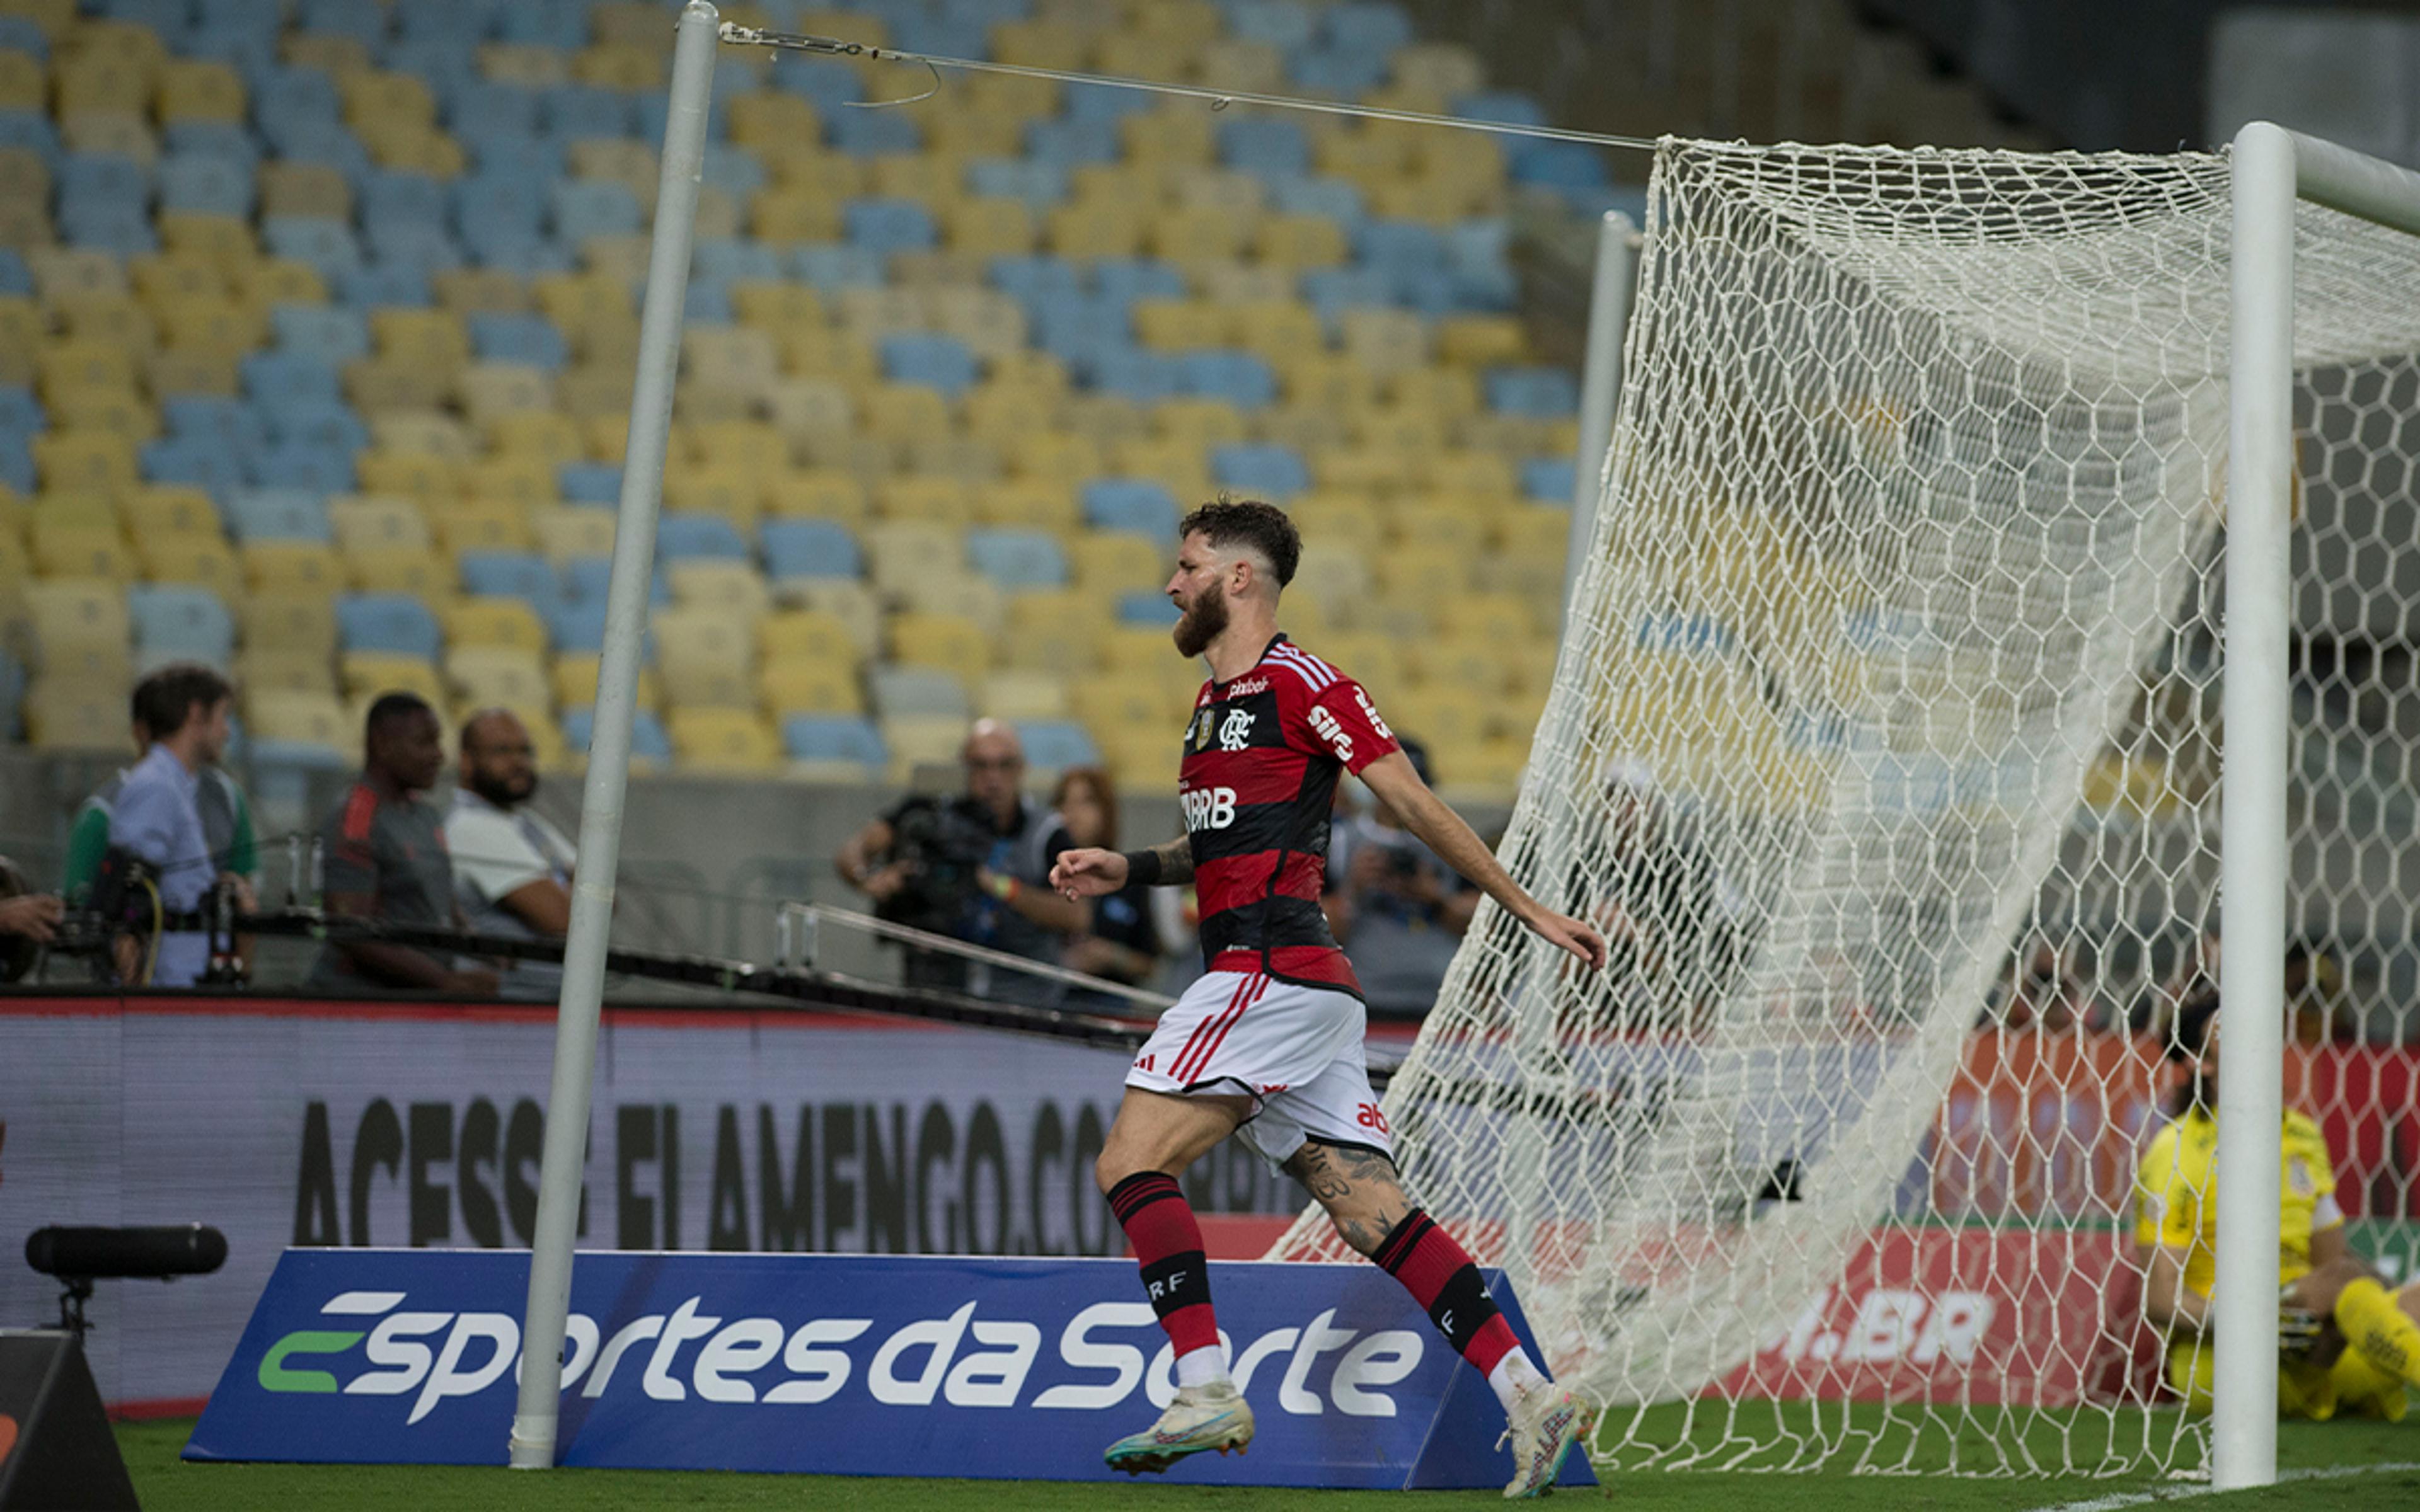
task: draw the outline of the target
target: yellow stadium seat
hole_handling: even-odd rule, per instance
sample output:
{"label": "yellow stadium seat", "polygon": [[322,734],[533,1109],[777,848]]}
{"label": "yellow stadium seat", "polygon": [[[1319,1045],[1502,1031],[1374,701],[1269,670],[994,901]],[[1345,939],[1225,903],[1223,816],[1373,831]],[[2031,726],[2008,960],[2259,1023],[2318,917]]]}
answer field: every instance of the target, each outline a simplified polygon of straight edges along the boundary
{"label": "yellow stadium seat", "polygon": [[761,704],[777,717],[794,714],[860,714],[865,711],[864,693],[853,662],[792,659],[766,664],[760,675]]}
{"label": "yellow stadium seat", "polygon": [[345,552],[344,563],[350,585],[357,592],[405,594],[421,598],[438,608],[457,592],[457,573],[452,564],[425,546],[372,546]]}
{"label": "yellow stadium seat", "polygon": [[561,49],[535,44],[489,42],[481,44],[475,54],[481,75],[491,81],[540,88],[570,82],[568,55]]}
{"label": "yellow stadium seat", "polygon": [[135,294],[156,309],[175,301],[225,297],[232,291],[225,270],[212,258],[199,252],[186,251],[149,255],[132,259],[127,267]]}
{"label": "yellow stadium seat", "polygon": [[96,579],[123,582],[135,576],[135,562],[125,538],[113,520],[83,521],[55,517],[36,518],[32,533],[32,558],[37,570],[46,577]]}
{"label": "yellow stadium seat", "polygon": [[[84,454],[87,444],[114,453],[117,446],[133,447],[158,433],[158,416],[150,404],[135,393],[112,386],[55,388],[45,395],[54,430],[51,438],[37,438],[36,451],[39,458],[43,440],[79,438],[62,451],[59,486],[85,492],[99,487],[99,474],[82,471],[96,466],[115,477],[120,471],[116,461],[99,460]],[[131,481],[111,486],[132,486]]]}
{"label": "yellow stadium seat", "polygon": [[[550,665],[550,682],[555,703],[564,708],[594,707],[598,686],[600,658],[596,653],[566,653],[556,656]],[[659,710],[661,700],[659,680],[654,667],[640,667],[635,696],[635,706],[651,713]]]}
{"label": "yellow stadium seat", "polygon": [[923,520],[961,527],[974,520],[974,490],[958,479],[935,476],[905,476],[885,480],[873,490],[876,512],[881,518],[898,520]]}
{"label": "yellow stadium seat", "polygon": [[523,314],[534,308],[524,278],[508,270],[494,268],[458,268],[438,270],[431,275],[432,288],[440,307],[460,317],[474,314]]}
{"label": "yellow stadium seat", "polygon": [[959,527],[926,518],[890,518],[869,525],[863,533],[870,576],[876,588],[888,592],[900,592],[916,579],[964,574],[965,549]]}
{"label": "yellow stadium seat", "polygon": [[464,465],[479,457],[481,450],[476,433],[467,424],[451,415],[435,411],[401,411],[371,417],[370,427],[374,447],[382,452],[438,457]]}
{"label": "yellow stadium seat", "polygon": [[355,652],[343,655],[339,659],[340,683],[347,700],[366,700],[391,692],[410,692],[442,709],[447,705],[443,677],[436,666],[424,658],[404,654]]}
{"label": "yellow stadium seat", "polygon": [[227,296],[198,295],[166,300],[159,307],[159,328],[163,341],[168,346],[215,350],[248,351],[263,344],[268,321],[265,313]]}
{"label": "yellow stadium seat", "polygon": [[552,707],[551,680],[538,653],[515,647],[473,645],[449,649],[444,670],[458,712],[464,716],[485,707],[503,707],[522,715],[551,716]]}
{"label": "yellow stadium seat", "polygon": [[1119,125],[1128,162],[1141,164],[1196,165],[1208,163],[1215,159],[1217,144],[1213,119],[1197,108],[1162,108],[1125,117]]}
{"label": "yellow stadium seat", "polygon": [[552,374],[533,365],[501,363],[475,363],[458,369],[455,380],[455,395],[472,424],[483,427],[506,414],[533,410],[551,410],[555,405]]}
{"label": "yellow stadium seat", "polygon": [[1426,365],[1430,360],[1430,332],[1419,316],[1405,310],[1363,308],[1346,310],[1339,318],[1342,349],[1373,373],[1383,376]]}
{"label": "yellow stadium seat", "polygon": [[973,621],[988,635],[998,634],[1007,624],[1007,595],[995,584],[962,566],[952,571],[917,579],[903,585],[892,596],[892,608],[903,612],[954,615]]}
{"label": "yellow stadium seat", "polygon": [[138,538],[145,533],[216,533],[222,529],[218,510],[207,492],[197,487],[163,485],[147,485],[127,491],[119,501],[120,513],[130,532]]}
{"label": "yellow stadium seat", "polygon": [[1386,509],[1375,499],[1362,494],[1331,490],[1314,490],[1296,497],[1287,507],[1307,542],[1331,548],[1346,548],[1365,555],[1382,549],[1388,531]]}
{"label": "yellow stadium seat", "polygon": [[424,453],[405,453],[375,448],[356,455],[356,479],[364,493],[404,496],[428,506],[458,498],[461,464],[450,457]]}
{"label": "yellow stadium seat", "polygon": [[402,121],[426,127],[435,123],[435,100],[427,85],[418,77],[408,73],[365,70],[348,74],[335,80],[347,121],[357,129]]}
{"label": "yellow stadium seat", "polygon": [[947,244],[954,250],[983,256],[1019,255],[1032,252],[1040,234],[1030,208],[1021,200],[995,197],[978,197],[951,202],[945,210],[944,223]]}
{"label": "yellow stadium seat", "polygon": [[1370,594],[1373,585],[1370,559],[1349,546],[1314,539],[1305,545],[1290,592],[1323,603],[1333,617]]}
{"label": "yellow stadium seat", "polygon": [[332,690],[264,685],[246,679],[244,707],[248,733],[254,740],[311,748],[349,757],[360,746],[361,731],[348,718],[346,711]]}
{"label": "yellow stadium seat", "polygon": [[1055,428],[1031,430],[1006,437],[1007,457],[1012,474],[1025,479],[1050,483],[1073,490],[1085,481],[1107,472],[1109,464],[1103,447],[1096,441]]}
{"label": "yellow stadium seat", "polygon": [[1156,481],[1169,488],[1181,503],[1211,495],[1207,453],[1202,445],[1190,441],[1141,438],[1113,444],[1109,449],[1112,461],[1121,476]]}
{"label": "yellow stadium seat", "polygon": [[16,385],[31,381],[37,370],[37,357],[47,325],[46,316],[32,299],[16,296],[0,296],[0,378]]}
{"label": "yellow stadium seat", "polygon": [[296,541],[266,541],[246,544],[240,548],[240,558],[251,591],[257,594],[306,594],[331,597],[344,588],[346,579],[342,565],[332,548],[318,543]]}
{"label": "yellow stadium seat", "polygon": [[787,662],[829,663],[852,668],[861,660],[861,640],[843,617],[825,609],[791,609],[769,614],[757,623],[758,651],[765,665],[769,668]]}
{"label": "yellow stadium seat", "polygon": [[46,676],[36,680],[25,698],[23,707],[30,744],[37,749],[124,752],[128,739],[126,684],[132,679],[123,671],[112,678]]}
{"label": "yellow stadium seat", "polygon": [[26,53],[12,50],[0,54],[0,108],[46,114],[48,103],[47,82],[40,63]]}
{"label": "yellow stadium seat", "polygon": [[1388,500],[1408,488],[1414,479],[1416,458],[1393,449],[1362,445],[1331,447],[1313,455],[1311,467],[1317,486],[1323,488],[1362,493]]}
{"label": "yellow stadium seat", "polygon": [[911,441],[903,450],[904,464],[912,474],[954,482],[978,490],[1001,477],[1005,468],[1000,447],[986,440],[961,436],[942,435]]}
{"label": "yellow stadium seat", "polygon": [[572,61],[573,76],[578,82],[612,89],[633,92],[663,89],[668,49],[659,35],[652,46],[637,42],[599,41],[580,52]]}
{"label": "yellow stadium seat", "polygon": [[1440,319],[1435,330],[1438,356],[1446,362],[1475,368],[1521,363],[1530,358],[1525,330],[1515,316],[1466,315]]}
{"label": "yellow stadium seat", "polygon": [[1131,533],[1094,532],[1078,537],[1070,544],[1069,553],[1075,586],[1082,592],[1104,595],[1106,601],[1125,592],[1157,588],[1164,584],[1172,572],[1173,551],[1148,538]]}
{"label": "yellow stadium seat", "polygon": [[435,409],[454,396],[450,372],[409,357],[382,357],[349,364],[342,377],[346,396],[358,411],[370,418],[396,411]]}
{"label": "yellow stadium seat", "polygon": [[[1185,79],[1192,75],[1198,48],[1172,42],[1168,39],[1138,31],[1112,31],[1099,38],[1094,67],[1115,76],[1170,80]],[[1138,20],[1153,15],[1152,9],[1137,11]]]}
{"label": "yellow stadium seat", "polygon": [[744,420],[676,424],[674,439],[683,454],[695,464],[746,466],[761,471],[771,471],[788,466],[792,455],[789,443],[777,427],[760,421]]}
{"label": "yellow stadium seat", "polygon": [[1273,363],[1279,373],[1283,395],[1289,404],[1336,416],[1357,411],[1377,402],[1377,377],[1351,356],[1326,351],[1315,346],[1304,348],[1284,361]]}
{"label": "yellow stadium seat", "polygon": [[372,310],[368,320],[376,348],[382,355],[402,357],[451,369],[469,361],[471,350],[469,337],[461,317],[442,309],[388,307]]}
{"label": "yellow stadium seat", "polygon": [[334,657],[337,638],[333,594],[282,590],[247,594],[230,601],[241,625],[241,642],[248,651],[264,649],[317,654],[324,662]]}
{"label": "yellow stadium seat", "polygon": [[341,170],[325,163],[273,160],[264,162],[256,174],[256,188],[262,215],[346,219],[351,214],[351,191]]}
{"label": "yellow stadium seat", "polygon": [[1072,396],[1064,406],[1063,426],[1068,437],[1103,446],[1148,436],[1150,428],[1146,408],[1138,402],[1122,394],[1093,393]]}
{"label": "yellow stadium seat", "polygon": [[1472,555],[1449,546],[1402,544],[1378,558],[1374,565],[1379,589],[1388,598],[1398,601],[1434,604],[1470,589],[1472,582]]}
{"label": "yellow stadium seat", "polygon": [[767,394],[780,377],[779,348],[768,332],[745,328],[707,328],[691,329],[682,336],[684,376],[703,384],[737,391],[755,398]]}
{"label": "yellow stadium seat", "polygon": [[588,272],[544,274],[532,281],[531,289],[541,310],[567,333],[603,324],[625,324],[636,316],[632,292],[628,284],[592,271]]}
{"label": "yellow stadium seat", "polygon": [[935,668],[954,673],[970,688],[993,662],[991,640],[977,623],[965,617],[935,613],[906,613],[894,616],[887,627],[891,657],[903,665]]}
{"label": "yellow stadium seat", "polygon": [[770,586],[753,561],[692,560],[672,563],[665,571],[675,604],[715,608],[737,614],[752,625],[766,616],[770,610]]}
{"label": "yellow stadium seat", "polygon": [[778,517],[822,518],[853,525],[865,518],[868,507],[865,487],[853,474],[829,469],[787,470],[769,478],[767,488],[768,512]]}
{"label": "yellow stadium seat", "polygon": [[1264,263],[1297,273],[1316,269],[1341,266],[1350,258],[1349,241],[1342,225],[1331,217],[1308,213],[1278,213],[1267,216],[1253,229],[1252,251]]}
{"label": "yellow stadium seat", "polygon": [[1380,712],[1400,735],[1418,739],[1433,747],[1461,750],[1479,745],[1489,735],[1487,701],[1448,685],[1389,687]]}
{"label": "yellow stadium seat", "polygon": [[884,154],[870,160],[868,191],[876,196],[914,200],[939,213],[963,197],[962,168],[958,160],[935,154]]}
{"label": "yellow stadium seat", "polygon": [[783,587],[782,600],[785,605],[832,616],[845,626],[861,658],[873,656],[880,647],[882,609],[875,588],[863,579],[824,578],[799,579]]}
{"label": "yellow stadium seat", "polygon": [[[237,296],[255,308],[269,309],[279,303],[321,304],[329,299],[320,274],[309,265],[289,259],[248,258],[233,265],[220,257],[221,266],[229,270],[230,282]],[[240,223],[207,223],[207,218],[194,218],[194,224],[237,224]],[[173,218],[163,216],[163,226]]]}
{"label": "yellow stadium seat", "polygon": [[872,344],[854,332],[817,326],[801,326],[774,332],[781,350],[783,372],[796,378],[831,379],[854,389],[876,381],[881,367]]}
{"label": "yellow stadium seat", "polygon": [[[997,290],[962,285],[935,287],[924,292],[924,302],[935,329],[962,340],[996,378],[1002,364],[1015,363],[1023,368],[1028,332],[1024,309],[1014,298]],[[1063,370],[1047,377],[1045,373],[1021,373],[1016,376],[1047,383],[1055,377],[1063,393]]]}
{"label": "yellow stadium seat", "polygon": [[733,306],[741,325],[772,333],[801,327],[814,328],[829,325],[829,313],[820,293],[810,285],[783,281],[744,281],[732,284],[730,290]]}
{"label": "yellow stadium seat", "polygon": [[760,147],[797,143],[816,143],[822,140],[821,124],[814,107],[801,96],[777,91],[763,91],[734,96],[725,102],[731,141],[743,146]]}
{"label": "yellow stadium seat", "polygon": [[1081,524],[1080,506],[1075,488],[1065,484],[1035,479],[994,481],[972,489],[974,519],[989,527],[1037,530],[1063,535]]}
{"label": "yellow stadium seat", "polygon": [[[564,416],[582,422],[602,419],[626,421],[631,398],[634,376],[629,366],[608,363],[577,364],[559,375],[555,383],[557,400]],[[619,461],[618,451],[612,459]]]}
{"label": "yellow stadium seat", "polygon": [[862,396],[860,406],[860,424],[869,436],[901,444],[950,432],[952,428],[948,401],[936,390],[920,385],[885,383],[874,387]]}
{"label": "yellow stadium seat", "polygon": [[1430,366],[1403,369],[1390,375],[1384,387],[1388,401],[1403,410],[1419,412],[1430,416],[1458,419],[1478,413],[1484,407],[1477,378],[1471,372],[1450,367]]}
{"label": "yellow stadium seat", "polygon": [[240,75],[227,63],[206,60],[174,59],[163,63],[156,82],[155,109],[163,123],[194,120],[240,122],[246,114],[246,93]]}
{"label": "yellow stadium seat", "polygon": [[663,506],[669,510],[712,514],[731,521],[744,533],[752,532],[764,510],[768,475],[744,463],[686,463],[669,471],[663,484]]}
{"label": "yellow stadium seat", "polygon": [[39,665],[55,671],[60,657],[95,649],[125,656],[130,631],[124,588],[115,580],[94,578],[52,578],[34,580],[25,590]]}
{"label": "yellow stadium seat", "polygon": [[1471,559],[1483,553],[1487,525],[1483,515],[1455,503],[1402,501],[1388,512],[1388,521],[1398,542],[1405,546],[1452,550]]}
{"label": "yellow stadium seat", "polygon": [[1295,301],[1249,303],[1233,311],[1233,344],[1255,352],[1280,369],[1303,354],[1320,354],[1325,338],[1324,330],[1314,311]]}
{"label": "yellow stadium seat", "polygon": [[1046,239],[1049,249],[1061,256],[1074,258],[1131,257],[1140,253],[1146,227],[1142,212],[1129,206],[1091,203],[1069,203],[1053,208],[1047,220]]}
{"label": "yellow stadium seat", "polygon": [[589,460],[620,464],[627,454],[628,414],[626,406],[624,410],[613,414],[595,416],[581,422],[581,427]]}
{"label": "yellow stadium seat", "polygon": [[468,551],[517,551],[530,548],[535,543],[527,510],[519,504],[495,501],[441,501],[429,504],[427,514],[440,551],[456,558]]}
{"label": "yellow stadium seat", "polygon": [[[113,388],[132,392],[135,383],[136,355],[105,337],[81,338],[69,337],[46,343],[40,349],[38,365],[45,399],[54,393],[85,388]],[[64,302],[87,292],[80,290],[53,303]],[[122,289],[90,292],[121,295]]]}
{"label": "yellow stadium seat", "polygon": [[555,564],[581,558],[610,558],[617,525],[614,512],[597,508],[558,507],[535,512],[532,520],[539,548]]}
{"label": "yellow stadium seat", "polygon": [[1190,448],[1199,455],[1210,447],[1245,442],[1250,431],[1243,412],[1229,401],[1195,398],[1165,401],[1153,409],[1151,419],[1156,437],[1165,443]]}
{"label": "yellow stadium seat", "polygon": [[522,598],[496,595],[467,596],[444,608],[442,617],[447,643],[453,646],[498,646],[535,656],[548,646],[546,628],[532,606]]}
{"label": "yellow stadium seat", "polygon": [[148,307],[124,292],[72,294],[51,302],[52,313],[67,340],[90,341],[137,350],[149,347],[157,340],[157,327]]}
{"label": "yellow stadium seat", "polygon": [[1249,244],[1252,215],[1233,208],[1199,205],[1181,205],[1154,213],[1145,231],[1145,251],[1180,268],[1192,268],[1207,263],[1233,261],[1240,257]]}
{"label": "yellow stadium seat", "polygon": [[145,362],[145,382],[154,399],[182,396],[237,397],[240,392],[240,352],[234,350],[170,347],[150,352]]}
{"label": "yellow stadium seat", "polygon": [[[292,650],[274,647],[248,648],[237,662],[237,684],[245,696],[247,720],[264,693],[295,692],[316,694],[334,702],[336,686],[329,658],[324,653],[311,649]],[[252,733],[257,737],[260,733],[256,721]]]}
{"label": "yellow stadium seat", "polygon": [[1226,346],[1233,329],[1229,311],[1208,302],[1185,300],[1146,300],[1137,301],[1131,314],[1136,332],[1142,345],[1164,352]]}
{"label": "yellow stadium seat", "polygon": [[[1441,634],[1422,637],[1406,643],[1402,650],[1403,669],[1416,686],[1460,691],[1468,699],[1497,697],[1510,689],[1511,671],[1507,645],[1460,634]],[[1512,646],[1526,645],[1526,636]]]}
{"label": "yellow stadium seat", "polygon": [[583,459],[584,452],[577,424],[566,415],[557,412],[532,409],[508,411],[489,416],[480,428],[491,451],[502,456],[535,459],[552,469]]}
{"label": "yellow stadium seat", "polygon": [[446,179],[460,176],[466,165],[466,156],[460,145],[447,133],[416,126],[405,126],[385,130],[362,132],[375,163],[381,168]]}
{"label": "yellow stadium seat", "polygon": [[979,716],[1012,722],[1033,720],[1058,720],[1072,717],[1072,704],[1067,677],[1055,671],[1037,669],[1015,669],[987,672],[975,691],[975,708]]}
{"label": "yellow stadium seat", "polygon": [[1048,434],[1056,429],[1062,407],[1056,395],[1030,392],[1012,385],[985,383],[970,391],[961,404],[965,435],[1000,445],[1007,456],[1015,457],[1028,438]]}
{"label": "yellow stadium seat", "polygon": [[675,705],[752,708],[756,698],[753,672],[753,633],[745,616],[718,607],[678,605],[656,611],[654,622],[658,669]]}
{"label": "yellow stadium seat", "polygon": [[832,443],[846,437],[854,428],[856,407],[847,384],[835,378],[799,377],[781,378],[768,392],[768,412],[774,427],[798,447],[815,442]]}
{"label": "yellow stadium seat", "polygon": [[138,480],[133,440],[96,429],[38,434],[31,442],[37,472],[45,490],[99,493],[112,497],[135,486]]}
{"label": "yellow stadium seat", "polygon": [[188,583],[210,589],[224,600],[232,600],[244,590],[243,574],[231,547],[219,532],[139,532],[134,538],[136,553],[147,581]]}

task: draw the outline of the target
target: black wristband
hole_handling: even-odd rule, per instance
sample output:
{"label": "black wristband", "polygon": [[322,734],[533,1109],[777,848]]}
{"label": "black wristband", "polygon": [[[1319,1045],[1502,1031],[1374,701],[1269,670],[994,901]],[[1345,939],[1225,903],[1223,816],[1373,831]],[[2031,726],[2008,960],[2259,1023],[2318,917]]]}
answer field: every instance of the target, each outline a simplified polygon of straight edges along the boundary
{"label": "black wristband", "polygon": [[1156,886],[1159,882],[1163,872],[1163,859],[1156,850],[1145,850],[1121,853],[1128,867],[1128,885]]}

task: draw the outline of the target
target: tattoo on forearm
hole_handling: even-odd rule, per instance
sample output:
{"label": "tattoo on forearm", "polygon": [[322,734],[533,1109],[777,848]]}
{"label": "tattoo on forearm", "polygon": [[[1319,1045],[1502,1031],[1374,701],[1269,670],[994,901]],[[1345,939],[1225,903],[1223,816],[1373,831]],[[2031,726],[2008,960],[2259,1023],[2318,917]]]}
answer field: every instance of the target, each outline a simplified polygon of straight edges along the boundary
{"label": "tattoo on forearm", "polygon": [[1196,874],[1189,840],[1181,837],[1152,849],[1160,858],[1161,870],[1158,886],[1181,886],[1191,882]]}

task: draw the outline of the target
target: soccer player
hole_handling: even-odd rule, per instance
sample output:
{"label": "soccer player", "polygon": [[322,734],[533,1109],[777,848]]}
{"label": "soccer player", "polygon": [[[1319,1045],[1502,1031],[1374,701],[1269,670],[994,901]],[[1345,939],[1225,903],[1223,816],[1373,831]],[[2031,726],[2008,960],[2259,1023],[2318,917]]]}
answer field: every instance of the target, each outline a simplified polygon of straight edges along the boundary
{"label": "soccer player", "polygon": [[1284,512],[1264,502],[1221,501],[1187,517],[1168,593],[1182,612],[1173,639],[1183,656],[1206,657],[1210,671],[1186,732],[1179,790],[1187,836],[1147,851],[1077,849],[1061,854],[1050,882],[1070,898],[1109,896],[1131,883],[1197,886],[1207,974],[1163,1015],[1136,1059],[1094,1174],[1137,1253],[1149,1297],[1171,1342],[1178,1394],[1156,1426],[1109,1447],[1107,1463],[1126,1473],[1159,1472],[1194,1452],[1245,1448],[1254,1435],[1252,1409],[1233,1384],[1218,1343],[1200,1230],[1177,1180],[1231,1134],[1309,1189],[1348,1243],[1389,1272],[1414,1295],[1452,1346],[1485,1376],[1508,1412],[1515,1472],[1507,1497],[1544,1493],[1587,1422],[1578,1397],[1551,1382],[1516,1342],[1466,1252],[1404,1193],[1365,1066],[1365,1008],[1356,977],[1319,908],[1333,792],[1343,771],[1357,774],[1415,836],[1549,944],[1600,968],[1606,946],[1590,924],[1547,910],[1514,883],[1470,827],[1426,787],[1359,686],[1277,631],[1278,601],[1300,557],[1300,536]]}
{"label": "soccer player", "polygon": [[[2278,1394],[2281,1413],[2324,1421],[2340,1410],[2397,1421],[2406,1412],[2406,1384],[2420,1384],[2420,1282],[2390,1294],[2375,1269],[2349,1249],[2326,1138],[2314,1121],[2289,1109],[2284,1116],[2280,1242],[2280,1347]],[[2137,1243],[2146,1259],[2145,1311],[2149,1320],[2168,1332],[2167,1380],[2190,1409],[2207,1411],[2211,1403],[2215,1359],[2209,1336],[2211,1296],[2215,1273],[2218,1035],[2219,995],[2206,987],[2180,1008],[2169,1054],[2188,1067],[2175,1119],[2160,1131],[2143,1155],[2137,1177]]]}

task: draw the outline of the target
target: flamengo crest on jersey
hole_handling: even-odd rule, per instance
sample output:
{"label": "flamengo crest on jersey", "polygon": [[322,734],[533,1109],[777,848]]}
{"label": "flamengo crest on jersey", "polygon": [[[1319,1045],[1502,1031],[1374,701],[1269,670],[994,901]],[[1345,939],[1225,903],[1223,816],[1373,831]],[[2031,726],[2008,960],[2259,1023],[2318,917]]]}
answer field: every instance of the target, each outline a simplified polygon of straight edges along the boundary
{"label": "flamengo crest on jersey", "polygon": [[1327,850],[1332,799],[1339,779],[1400,748],[1364,690],[1348,676],[1279,635],[1250,670],[1227,684],[1204,684],[1187,730],[1179,794],[1195,866],[1205,964],[1211,971],[1262,971],[1280,980],[1360,992],[1319,907]]}

